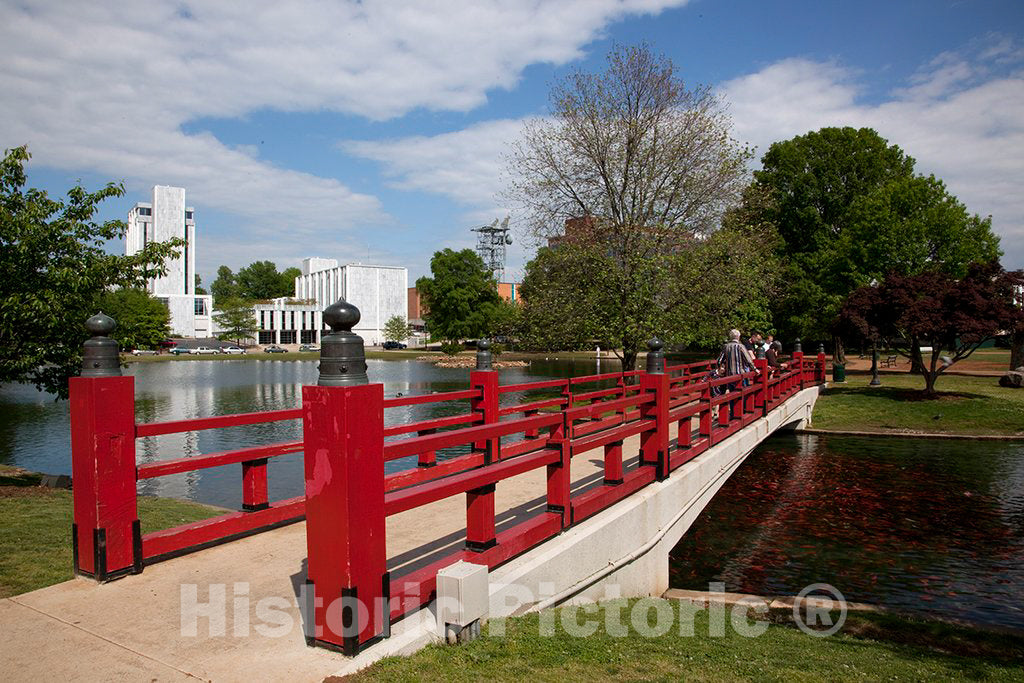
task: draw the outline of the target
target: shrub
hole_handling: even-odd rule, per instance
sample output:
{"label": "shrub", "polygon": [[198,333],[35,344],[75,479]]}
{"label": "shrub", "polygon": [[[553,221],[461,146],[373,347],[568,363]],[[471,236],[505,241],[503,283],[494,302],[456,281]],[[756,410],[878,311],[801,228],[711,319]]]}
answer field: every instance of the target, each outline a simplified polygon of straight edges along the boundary
{"label": "shrub", "polygon": [[463,349],[462,345],[458,343],[448,342],[443,342],[440,347],[441,352],[447,355],[452,356],[458,355]]}

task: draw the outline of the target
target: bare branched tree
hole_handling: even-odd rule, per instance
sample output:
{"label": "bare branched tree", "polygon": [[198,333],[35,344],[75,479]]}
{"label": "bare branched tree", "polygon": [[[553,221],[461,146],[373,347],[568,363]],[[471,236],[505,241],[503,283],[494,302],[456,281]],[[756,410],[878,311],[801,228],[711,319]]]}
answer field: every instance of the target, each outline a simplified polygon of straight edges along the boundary
{"label": "bare branched tree", "polygon": [[523,293],[530,298],[524,316],[525,334],[539,349],[581,345],[589,340],[611,344],[629,370],[645,340],[656,334],[669,341],[691,342],[713,336],[712,327],[737,316],[758,319],[770,278],[768,266],[755,246],[761,238],[736,229],[710,238],[721,225],[726,211],[737,204],[748,179],[749,149],[732,139],[725,104],[706,87],[686,88],[669,59],[652,54],[647,47],[615,48],[608,57],[608,69],[602,74],[576,73],[554,87],[551,94],[551,116],[529,122],[509,158],[510,199],[520,205],[530,231],[539,242],[559,237],[558,253],[543,250],[528,267]]}
{"label": "bare branched tree", "polygon": [[561,233],[566,220],[590,216],[587,225],[600,232],[602,239],[620,253],[671,248],[716,229],[725,210],[735,204],[747,180],[746,164],[752,153],[730,137],[730,121],[723,102],[706,87],[686,88],[669,59],[652,54],[646,46],[613,49],[608,58],[608,70],[600,74],[575,73],[552,88],[550,117],[530,121],[508,159],[511,182],[510,198],[522,206],[532,233],[541,240]]}

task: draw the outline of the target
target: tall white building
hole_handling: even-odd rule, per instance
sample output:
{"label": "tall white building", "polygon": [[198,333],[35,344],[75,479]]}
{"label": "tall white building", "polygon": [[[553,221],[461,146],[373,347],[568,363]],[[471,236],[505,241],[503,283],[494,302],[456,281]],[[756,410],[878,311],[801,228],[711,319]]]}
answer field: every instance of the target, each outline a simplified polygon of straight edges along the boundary
{"label": "tall white building", "polygon": [[335,259],[309,258],[303,260],[301,270],[303,274],[295,279],[295,298],[286,298],[255,306],[259,344],[284,344],[319,343],[322,335],[327,329],[322,322],[322,310],[342,298],[353,304],[360,310],[361,320],[353,331],[361,336],[367,345],[378,345],[386,341],[383,329],[388,319],[394,316],[406,317],[406,296],[408,273],[406,268],[400,267],[353,264],[340,266]]}
{"label": "tall white building", "polygon": [[212,334],[211,320],[212,298],[208,295],[197,295],[195,291],[195,273],[196,247],[194,209],[185,205],[185,188],[165,186],[153,186],[151,203],[137,203],[128,213],[128,227],[125,239],[126,255],[133,255],[152,242],[162,242],[172,238],[183,238],[185,243],[178,256],[165,262],[166,274],[148,281],[146,290],[167,305],[170,313],[170,328],[173,335],[185,337],[208,337]]}
{"label": "tall white building", "polygon": [[405,319],[407,312],[407,297],[408,273],[405,267],[352,264],[338,266],[336,260],[308,258],[302,262],[303,275],[295,279],[295,298],[314,301],[321,310],[342,298],[358,307],[362,318],[354,330],[369,344],[375,345],[384,341],[383,329],[388,319],[396,315]]}

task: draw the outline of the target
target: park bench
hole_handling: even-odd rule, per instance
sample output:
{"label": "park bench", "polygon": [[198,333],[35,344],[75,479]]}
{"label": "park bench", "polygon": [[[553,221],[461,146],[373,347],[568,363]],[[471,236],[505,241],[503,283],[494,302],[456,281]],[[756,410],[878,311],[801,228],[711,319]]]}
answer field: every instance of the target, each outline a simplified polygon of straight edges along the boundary
{"label": "park bench", "polygon": [[895,367],[897,360],[897,355],[890,355],[883,361],[882,366],[885,367]]}

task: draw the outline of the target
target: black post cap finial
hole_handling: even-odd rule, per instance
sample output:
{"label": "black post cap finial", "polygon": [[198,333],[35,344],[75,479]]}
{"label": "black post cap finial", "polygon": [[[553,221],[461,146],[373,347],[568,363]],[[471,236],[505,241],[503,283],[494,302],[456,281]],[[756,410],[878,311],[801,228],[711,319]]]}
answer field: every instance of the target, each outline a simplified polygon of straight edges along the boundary
{"label": "black post cap finial", "polygon": [[491,343],[486,339],[481,339],[477,342],[476,365],[476,369],[487,371],[492,370],[492,353],[490,350]]}
{"label": "black post cap finial", "polygon": [[648,351],[647,355],[646,372],[649,374],[660,374],[664,372],[664,355],[662,351],[664,344],[656,337],[647,342]]}
{"label": "black post cap finial", "polygon": [[367,384],[368,380],[363,339],[351,331],[360,320],[361,315],[357,307],[342,299],[324,309],[323,320],[333,330],[322,337],[321,344],[318,386],[346,386]]}
{"label": "black post cap finial", "polygon": [[802,352],[802,350],[801,341],[799,337],[795,339],[794,346],[794,352]]}
{"label": "black post cap finial", "polygon": [[819,343],[817,352],[819,353],[817,354],[824,354],[825,352],[825,348],[823,343]]}
{"label": "black post cap finial", "polygon": [[119,352],[119,347],[116,341],[108,336],[116,327],[116,321],[101,312],[87,319],[85,326],[92,336],[83,345],[83,362],[80,377],[108,377],[121,376]]}
{"label": "black post cap finial", "polygon": [[757,344],[755,347],[755,359],[765,359],[765,350],[763,344]]}

